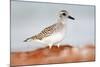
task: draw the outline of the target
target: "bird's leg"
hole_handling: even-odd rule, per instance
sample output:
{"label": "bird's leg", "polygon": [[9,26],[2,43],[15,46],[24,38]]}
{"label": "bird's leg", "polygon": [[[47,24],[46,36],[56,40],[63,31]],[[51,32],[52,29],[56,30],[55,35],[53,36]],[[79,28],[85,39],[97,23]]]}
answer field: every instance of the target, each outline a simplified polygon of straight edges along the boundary
{"label": "bird's leg", "polygon": [[60,44],[58,42],[57,46],[59,49]]}
{"label": "bird's leg", "polygon": [[53,48],[52,47],[51,43],[50,45],[49,43],[49,49]]}
{"label": "bird's leg", "polygon": [[55,43],[59,49],[60,46],[60,43],[58,42]]}

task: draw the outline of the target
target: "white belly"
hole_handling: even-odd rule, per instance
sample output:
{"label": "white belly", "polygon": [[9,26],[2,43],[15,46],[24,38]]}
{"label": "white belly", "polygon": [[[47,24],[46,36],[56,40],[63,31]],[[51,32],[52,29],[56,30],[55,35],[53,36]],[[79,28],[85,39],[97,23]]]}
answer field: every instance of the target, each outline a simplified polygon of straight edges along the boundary
{"label": "white belly", "polygon": [[60,42],[64,37],[64,32],[60,32],[56,33],[51,35],[52,36],[47,37],[42,40],[45,44],[54,44]]}

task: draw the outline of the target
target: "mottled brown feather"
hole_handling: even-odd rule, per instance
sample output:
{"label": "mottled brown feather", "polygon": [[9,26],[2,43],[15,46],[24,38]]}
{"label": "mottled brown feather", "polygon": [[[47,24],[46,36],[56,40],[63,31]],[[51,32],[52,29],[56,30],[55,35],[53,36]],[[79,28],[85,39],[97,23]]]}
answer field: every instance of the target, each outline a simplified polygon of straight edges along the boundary
{"label": "mottled brown feather", "polygon": [[61,31],[63,29],[64,25],[63,23],[59,22],[60,23],[56,23],[48,27],[47,27],[38,34],[34,36],[32,36],[33,41],[35,39],[43,40],[42,39],[51,35],[54,33]]}

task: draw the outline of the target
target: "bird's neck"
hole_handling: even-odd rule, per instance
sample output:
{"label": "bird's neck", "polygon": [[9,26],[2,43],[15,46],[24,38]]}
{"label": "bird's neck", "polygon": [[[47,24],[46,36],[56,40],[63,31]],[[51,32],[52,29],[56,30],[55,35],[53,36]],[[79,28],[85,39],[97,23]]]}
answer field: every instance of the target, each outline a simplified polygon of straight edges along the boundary
{"label": "bird's neck", "polygon": [[66,20],[65,18],[60,18],[56,21],[60,23],[65,24]]}

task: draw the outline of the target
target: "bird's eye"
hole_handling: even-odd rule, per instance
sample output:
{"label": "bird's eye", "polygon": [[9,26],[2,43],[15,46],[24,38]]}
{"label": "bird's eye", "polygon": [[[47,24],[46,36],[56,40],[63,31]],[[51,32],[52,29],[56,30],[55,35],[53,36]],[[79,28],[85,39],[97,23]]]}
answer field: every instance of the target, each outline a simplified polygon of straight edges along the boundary
{"label": "bird's eye", "polygon": [[66,16],[66,13],[62,13],[63,16]]}

